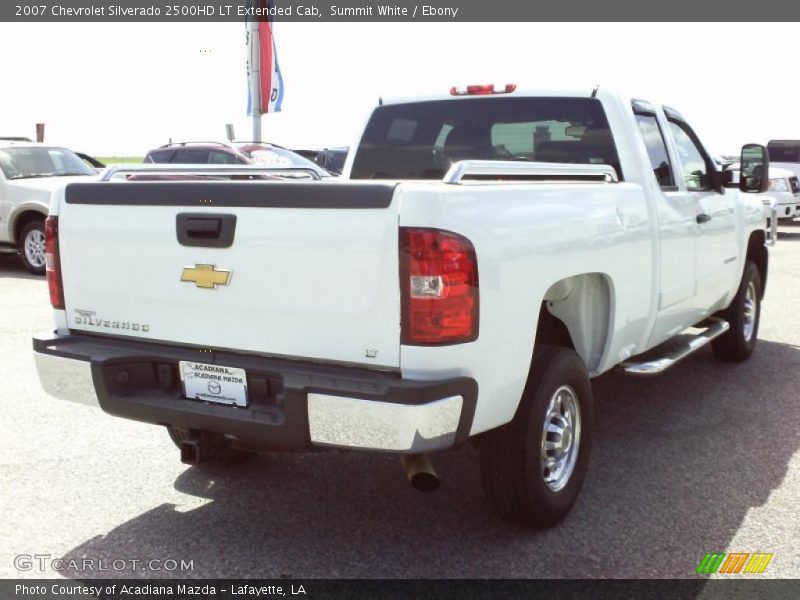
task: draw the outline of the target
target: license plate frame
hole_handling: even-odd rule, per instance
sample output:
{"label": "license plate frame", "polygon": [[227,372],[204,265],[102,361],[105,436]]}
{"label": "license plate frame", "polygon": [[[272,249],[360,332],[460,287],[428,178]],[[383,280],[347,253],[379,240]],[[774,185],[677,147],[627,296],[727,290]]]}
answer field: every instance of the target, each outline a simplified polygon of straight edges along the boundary
{"label": "license plate frame", "polygon": [[179,361],[179,370],[184,396],[188,399],[245,408],[250,404],[247,391],[247,375],[245,369],[192,361]]}

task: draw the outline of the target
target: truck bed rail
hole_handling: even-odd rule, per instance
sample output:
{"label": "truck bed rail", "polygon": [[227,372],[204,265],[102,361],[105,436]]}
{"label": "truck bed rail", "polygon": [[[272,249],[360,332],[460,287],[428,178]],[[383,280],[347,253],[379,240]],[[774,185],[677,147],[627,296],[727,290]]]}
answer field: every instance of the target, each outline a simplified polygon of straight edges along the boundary
{"label": "truck bed rail", "polygon": [[321,180],[320,175],[313,169],[306,167],[267,167],[255,165],[221,165],[217,166],[201,165],[140,164],[111,165],[103,173],[100,181],[106,182],[124,179],[121,175],[155,175],[162,176],[166,175],[228,178],[232,176],[253,175],[269,175],[289,179],[306,179]]}
{"label": "truck bed rail", "polygon": [[618,183],[618,177],[615,169],[607,165],[579,164],[514,161],[468,160],[454,163],[442,179],[444,183],[456,185],[461,184],[464,180],[479,181],[494,181],[499,179],[517,181],[567,182],[590,183]]}

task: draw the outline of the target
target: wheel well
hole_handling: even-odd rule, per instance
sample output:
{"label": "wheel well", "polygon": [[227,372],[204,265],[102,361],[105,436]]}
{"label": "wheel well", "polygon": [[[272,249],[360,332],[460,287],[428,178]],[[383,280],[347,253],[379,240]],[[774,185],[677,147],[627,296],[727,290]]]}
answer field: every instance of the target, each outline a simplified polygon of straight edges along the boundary
{"label": "wheel well", "polygon": [[590,371],[599,365],[606,348],[611,316],[611,284],[605,275],[598,273],[591,273],[569,277],[553,284],[547,291],[541,305],[535,341],[535,346],[546,344],[571,348],[576,351]]}
{"label": "wheel well", "polygon": [[766,288],[768,269],[768,253],[766,245],[766,236],[765,232],[761,230],[757,230],[752,233],[748,241],[746,258],[755,264],[759,272],[761,280],[761,290],[762,300]]}
{"label": "wheel well", "polygon": [[543,301],[541,304],[535,342],[535,348],[544,345],[566,347],[574,350],[575,347],[571,337],[569,331],[563,321],[553,315],[547,308],[547,302]]}
{"label": "wheel well", "polygon": [[26,210],[17,216],[13,225],[13,231],[14,235],[13,240],[15,243],[19,241],[21,233],[24,227],[29,223],[36,220],[44,220],[47,215],[41,212],[34,210]]}

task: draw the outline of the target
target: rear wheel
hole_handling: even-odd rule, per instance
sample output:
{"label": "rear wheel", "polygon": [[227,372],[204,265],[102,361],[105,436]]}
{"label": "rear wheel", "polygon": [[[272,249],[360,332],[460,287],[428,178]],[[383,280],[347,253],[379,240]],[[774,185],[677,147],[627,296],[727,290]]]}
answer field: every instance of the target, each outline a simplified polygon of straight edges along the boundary
{"label": "rear wheel", "polygon": [[591,386],[584,363],[575,352],[567,348],[544,346],[535,350],[531,372],[515,417],[510,423],[484,434],[480,447],[480,463],[483,488],[488,503],[502,519],[538,528],[550,527],[558,523],[568,514],[578,495],[584,479],[590,453],[593,412]]}
{"label": "rear wheel", "polygon": [[19,244],[19,250],[24,266],[33,274],[40,275],[45,273],[45,244],[44,219],[37,219],[30,222],[23,227],[20,235]]}
{"label": "rear wheel", "polygon": [[737,293],[729,307],[719,315],[730,323],[730,328],[727,332],[712,341],[712,348],[716,357],[724,360],[737,362],[746,360],[752,353],[756,346],[758,330],[760,319],[760,308],[762,292],[760,272],[753,262],[746,261],[742,279]]}

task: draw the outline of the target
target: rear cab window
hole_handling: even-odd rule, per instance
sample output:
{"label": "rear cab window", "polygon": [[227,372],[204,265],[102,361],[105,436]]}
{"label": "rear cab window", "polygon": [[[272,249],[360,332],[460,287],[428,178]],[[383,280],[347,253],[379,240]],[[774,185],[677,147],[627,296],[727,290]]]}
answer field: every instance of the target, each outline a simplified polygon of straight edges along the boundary
{"label": "rear cab window", "polygon": [[621,181],[623,176],[614,140],[601,102],[595,98],[503,97],[486,97],[422,102],[382,106],[375,109],[354,158],[350,179],[441,179],[453,163],[463,160],[508,160],[608,165],[615,168]]}

